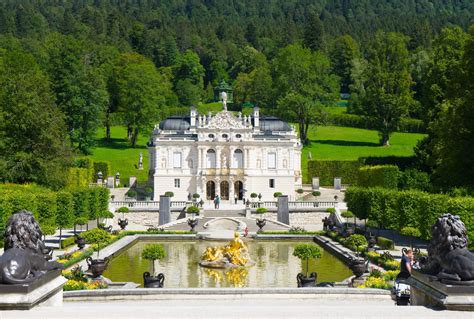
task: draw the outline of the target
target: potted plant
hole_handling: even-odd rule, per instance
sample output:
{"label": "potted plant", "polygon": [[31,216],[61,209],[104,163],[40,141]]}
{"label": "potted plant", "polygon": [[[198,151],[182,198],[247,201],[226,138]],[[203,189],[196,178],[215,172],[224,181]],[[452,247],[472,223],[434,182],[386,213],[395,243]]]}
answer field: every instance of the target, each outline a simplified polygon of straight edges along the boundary
{"label": "potted plant", "polygon": [[263,194],[259,193],[258,196],[259,201],[261,201],[262,195]]}
{"label": "potted plant", "polygon": [[306,271],[304,276],[301,272],[297,275],[297,279],[298,287],[313,287],[316,285],[317,273],[313,271],[308,277],[309,265],[309,260],[312,259],[319,258],[322,256],[322,252],[318,246],[311,244],[299,244],[294,247],[293,256],[297,257],[302,261],[306,261]]}
{"label": "potted plant", "polygon": [[421,236],[421,232],[416,228],[412,227],[405,227],[400,230],[400,234],[404,236],[408,236],[410,239],[410,245],[412,251],[413,249],[413,238]]}
{"label": "potted plant", "polygon": [[282,194],[281,192],[275,192],[273,195],[274,198],[277,198],[283,195]]}
{"label": "potted plant", "polygon": [[251,196],[253,202],[255,199],[256,197],[257,199],[258,195],[257,193],[251,193],[250,198]]}
{"label": "potted plant", "polygon": [[189,223],[187,224],[191,227],[191,231],[194,232],[196,227],[198,223],[198,221],[195,217],[195,215],[198,215],[200,211],[198,207],[193,205],[189,207],[188,207],[186,211],[186,214],[189,214],[190,216],[187,222]]}
{"label": "potted plant", "polygon": [[164,196],[172,198],[170,197],[174,197],[174,193],[172,191],[168,191],[166,192],[165,192]]}
{"label": "potted plant", "polygon": [[147,186],[144,188],[146,199],[147,201],[152,199],[151,198],[153,193],[153,188],[149,186]]}
{"label": "potted plant", "polygon": [[126,193],[126,196],[131,199],[136,199],[137,193],[135,190],[131,189]]}
{"label": "potted plant", "polygon": [[200,197],[200,195],[196,193],[195,192],[192,196],[193,199],[196,203]]}
{"label": "potted plant", "polygon": [[128,224],[128,219],[126,219],[124,215],[129,212],[129,209],[126,207],[119,207],[121,208],[117,209],[117,212],[122,213],[122,218],[120,218],[118,219],[118,223],[121,229],[124,230]]}
{"label": "potted plant", "polygon": [[111,235],[107,231],[97,228],[88,231],[82,234],[87,243],[93,244],[93,249],[97,251],[97,259],[92,259],[92,257],[87,257],[87,263],[92,274],[94,278],[101,276],[105,270],[108,264],[109,260],[108,258],[100,259],[100,249],[101,245],[105,245],[111,238]]}
{"label": "potted plant", "polygon": [[297,189],[297,191],[298,194],[303,194],[304,192],[305,191],[301,188]]}
{"label": "potted plant", "polygon": [[163,273],[156,274],[155,267],[155,262],[166,257],[166,252],[164,249],[163,245],[159,244],[147,244],[142,252],[142,256],[144,259],[152,261],[152,274],[146,271],[143,275],[144,281],[144,288],[162,288],[163,286],[165,277]]}
{"label": "potted plant", "polygon": [[259,209],[258,207],[256,211],[257,217],[256,223],[259,228],[260,229],[256,232],[259,233],[263,232],[263,227],[265,226],[266,222],[265,218],[265,214],[267,211],[267,209],[265,208],[260,207]]}
{"label": "potted plant", "polygon": [[321,195],[321,192],[319,191],[313,191],[312,194],[312,196],[317,197]]}

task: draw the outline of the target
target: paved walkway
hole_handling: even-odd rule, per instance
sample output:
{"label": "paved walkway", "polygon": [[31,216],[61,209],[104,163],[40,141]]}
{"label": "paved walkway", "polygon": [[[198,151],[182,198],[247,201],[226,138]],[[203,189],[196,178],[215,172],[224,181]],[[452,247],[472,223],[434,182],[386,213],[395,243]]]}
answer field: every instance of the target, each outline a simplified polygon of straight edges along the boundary
{"label": "paved walkway", "polygon": [[27,312],[21,311],[0,312],[0,319],[19,318],[66,318],[70,319],[77,318],[83,319],[90,318],[112,318],[116,319],[125,318],[220,318],[224,319],[231,318],[331,318],[414,318],[418,319],[427,318],[474,318],[474,314],[466,312],[436,311],[423,307],[398,307],[390,300],[362,300],[346,298],[336,299],[325,298],[319,299],[286,299],[283,295],[279,298],[264,296],[256,296],[252,299],[243,299],[239,298],[232,300],[213,297],[212,299],[204,297],[199,300],[169,300],[143,301],[75,302],[67,302],[60,308],[37,307]]}

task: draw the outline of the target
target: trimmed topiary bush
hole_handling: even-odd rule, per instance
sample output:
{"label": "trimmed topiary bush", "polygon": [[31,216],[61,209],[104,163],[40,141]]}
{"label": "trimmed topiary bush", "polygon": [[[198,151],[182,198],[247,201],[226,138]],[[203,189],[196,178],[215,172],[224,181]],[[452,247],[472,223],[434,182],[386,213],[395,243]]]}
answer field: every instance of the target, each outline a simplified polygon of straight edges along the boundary
{"label": "trimmed topiary bush", "polygon": [[275,198],[282,196],[282,193],[280,192],[275,192],[273,195],[274,199]]}
{"label": "trimmed topiary bush", "polygon": [[319,191],[313,191],[312,194],[312,196],[317,197],[321,195],[321,192]]}
{"label": "trimmed topiary bush", "polygon": [[253,198],[257,198],[258,196],[258,194],[256,193],[251,193],[250,197]]}
{"label": "trimmed topiary bush", "polygon": [[261,208],[257,208],[256,211],[257,214],[265,214],[268,210],[266,208],[260,207]]}
{"label": "trimmed topiary bush", "polygon": [[309,263],[309,259],[321,258],[322,254],[322,253],[321,249],[317,246],[312,244],[299,244],[297,245],[296,245],[293,252],[293,256],[297,257],[298,258],[302,261],[306,261],[306,271],[305,276],[308,277]]}
{"label": "trimmed topiary bush", "polygon": [[304,192],[304,191],[301,187],[299,190],[298,188],[296,192],[299,194],[303,194]]}
{"label": "trimmed topiary bush", "polygon": [[367,187],[381,187],[393,189],[397,189],[398,185],[399,171],[398,167],[393,165],[382,165],[378,166],[366,166],[359,168],[358,186]]}
{"label": "trimmed topiary bush", "polygon": [[198,207],[196,206],[189,206],[186,211],[187,214],[199,214],[200,211]]}
{"label": "trimmed topiary bush", "polygon": [[142,252],[142,258],[152,261],[153,275],[156,275],[155,266],[155,262],[156,260],[160,260],[166,257],[166,252],[162,244],[149,244],[148,245],[147,244]]}
{"label": "trimmed topiary bush", "polygon": [[173,196],[174,198],[174,193],[172,191],[169,191],[165,192],[164,196],[172,198]]}
{"label": "trimmed topiary bush", "polygon": [[359,251],[361,246],[367,246],[368,243],[366,238],[362,235],[358,234],[353,234],[344,240],[344,245],[348,247],[350,249],[354,251]]}
{"label": "trimmed topiary bush", "polygon": [[377,245],[381,247],[380,248],[384,249],[388,249],[390,250],[394,249],[394,242],[391,240],[387,238],[379,236],[378,238],[377,236]]}
{"label": "trimmed topiary bush", "polygon": [[87,243],[92,244],[94,244],[94,250],[96,250],[98,254],[97,254],[99,258],[99,255],[101,246],[105,246],[112,238],[112,237],[107,231],[97,228],[93,229],[85,232],[80,235],[85,239]]}
{"label": "trimmed topiary bush", "polygon": [[132,198],[136,198],[137,194],[137,192],[135,190],[131,189],[125,194],[129,197]]}

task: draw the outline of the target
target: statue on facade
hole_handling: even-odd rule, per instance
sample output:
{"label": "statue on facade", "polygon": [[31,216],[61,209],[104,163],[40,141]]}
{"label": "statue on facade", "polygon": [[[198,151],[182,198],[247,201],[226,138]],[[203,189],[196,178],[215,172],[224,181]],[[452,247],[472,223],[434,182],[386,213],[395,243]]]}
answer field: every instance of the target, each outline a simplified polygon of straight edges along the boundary
{"label": "statue on facade", "polygon": [[223,107],[224,111],[227,111],[227,99],[228,97],[226,92],[224,91],[220,93],[221,100],[223,104]]}
{"label": "statue on facade", "polygon": [[466,227],[459,216],[454,216],[450,214],[446,214],[436,220],[438,221],[432,226],[432,238],[428,246],[428,257],[421,261],[422,271],[430,275],[437,276],[443,283],[466,285],[474,285],[474,254],[468,250],[468,239]]}
{"label": "statue on facade", "polygon": [[139,156],[138,169],[143,169],[143,155],[141,151],[139,154]]}
{"label": "statue on facade", "polygon": [[49,250],[44,244],[42,240],[42,233],[39,225],[35,219],[32,213],[25,210],[21,210],[10,217],[7,223],[4,235],[5,246],[4,248],[5,252],[0,258],[0,284],[24,284],[31,283],[50,271],[63,268],[63,265],[54,261],[47,261],[52,257],[48,254]]}

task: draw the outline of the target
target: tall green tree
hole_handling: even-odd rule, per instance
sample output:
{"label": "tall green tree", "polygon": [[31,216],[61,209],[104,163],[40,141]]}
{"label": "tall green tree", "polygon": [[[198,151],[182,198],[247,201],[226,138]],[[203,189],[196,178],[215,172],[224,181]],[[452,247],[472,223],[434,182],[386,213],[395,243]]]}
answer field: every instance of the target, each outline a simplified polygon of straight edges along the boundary
{"label": "tall green tree", "polygon": [[409,109],[414,105],[413,93],[412,89],[413,82],[410,73],[410,65],[409,54],[407,48],[407,38],[401,34],[397,33],[392,33],[378,32],[368,52],[368,63],[367,74],[366,93],[362,101],[362,105],[365,115],[373,117],[379,132],[381,145],[388,146],[391,133],[397,129],[401,119],[409,113]]}
{"label": "tall green tree", "polygon": [[123,53],[117,61],[114,72],[116,99],[120,111],[123,115],[124,120],[129,132],[129,136],[132,147],[135,147],[139,133],[149,130],[156,121],[159,120],[160,108],[165,108],[166,97],[169,92],[171,86],[166,76],[159,73],[152,62],[148,59],[136,53]]}
{"label": "tall green tree", "polygon": [[314,11],[309,13],[306,23],[304,27],[304,34],[303,43],[305,47],[310,49],[313,51],[324,50],[326,45],[325,42],[325,32],[324,27],[320,19],[318,14]]}
{"label": "tall green tree", "polygon": [[108,105],[108,94],[105,79],[99,68],[92,63],[91,53],[90,49],[86,47],[87,44],[68,36],[61,36],[56,34],[51,36],[46,43],[48,54],[48,72],[53,83],[57,103],[66,115],[66,119],[71,145],[84,154],[90,154],[95,141],[96,131],[101,124],[104,113]]}
{"label": "tall green tree", "polygon": [[292,120],[298,122],[300,137],[303,143],[309,142],[308,137],[308,130],[310,125],[316,124],[320,116],[323,112],[323,106],[328,105],[332,105],[339,98],[339,78],[331,72],[330,60],[321,52],[314,52],[299,45],[290,45],[280,51],[273,61],[274,83],[274,88],[277,93],[278,109],[283,116]]}
{"label": "tall green tree", "polygon": [[204,80],[205,70],[203,66],[201,65],[199,56],[195,52],[188,50],[177,59],[177,63],[173,66],[174,72],[174,85],[175,91],[178,96],[179,102],[183,105],[188,106],[192,104],[195,104],[201,100],[204,88]]}
{"label": "tall green tree", "polygon": [[358,43],[349,35],[345,35],[336,39],[332,50],[330,56],[332,64],[333,72],[341,78],[341,92],[345,93],[349,93],[349,87],[352,83],[351,72],[353,64],[354,59],[360,58],[360,49]]}
{"label": "tall green tree", "polygon": [[432,123],[430,128],[433,139],[432,152],[436,160],[434,171],[434,175],[438,183],[442,186],[466,186],[474,189],[474,158],[470,155],[474,153],[474,38],[474,24],[470,29],[468,37],[465,43],[465,48],[456,73],[452,72],[445,80],[452,86],[450,93],[446,100],[442,102],[439,108],[438,117]]}
{"label": "tall green tree", "polygon": [[31,55],[18,51],[0,52],[0,174],[4,180],[19,183],[32,182],[56,188],[62,187],[65,183],[64,175],[71,157],[66,142],[64,117],[55,103],[48,79],[39,67]]}

